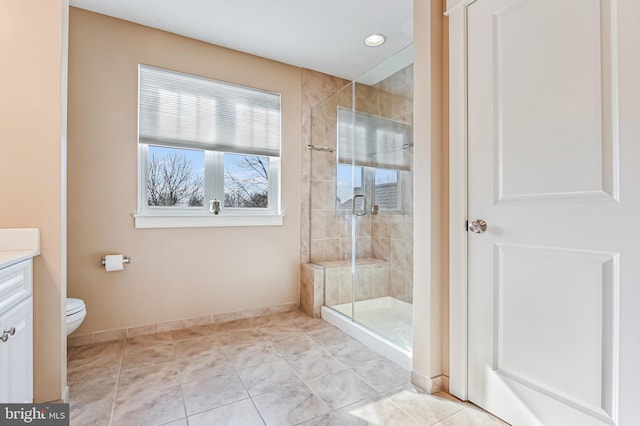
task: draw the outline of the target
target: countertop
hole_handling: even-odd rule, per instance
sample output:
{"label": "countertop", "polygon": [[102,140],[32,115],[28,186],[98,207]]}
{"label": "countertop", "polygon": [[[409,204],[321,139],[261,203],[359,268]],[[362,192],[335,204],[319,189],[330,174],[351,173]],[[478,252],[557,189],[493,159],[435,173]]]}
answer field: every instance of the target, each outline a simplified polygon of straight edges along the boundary
{"label": "countertop", "polygon": [[10,266],[17,263],[31,258],[40,254],[39,248],[40,244],[39,229],[33,228],[27,229],[0,229],[0,269]]}
{"label": "countertop", "polygon": [[1,269],[31,258],[40,254],[39,250],[18,250],[16,251],[0,251],[0,269]]}

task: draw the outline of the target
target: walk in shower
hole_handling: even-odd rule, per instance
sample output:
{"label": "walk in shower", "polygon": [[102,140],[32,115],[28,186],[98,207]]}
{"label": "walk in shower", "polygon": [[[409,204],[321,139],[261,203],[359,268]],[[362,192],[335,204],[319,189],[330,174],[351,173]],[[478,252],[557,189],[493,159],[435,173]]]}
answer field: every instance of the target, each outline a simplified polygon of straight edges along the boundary
{"label": "walk in shower", "polygon": [[413,256],[412,225],[412,160],[413,84],[412,45],[397,54],[312,109],[311,116],[311,143],[310,258],[312,263],[324,269],[324,296],[323,317],[408,368],[411,361],[412,339]]}

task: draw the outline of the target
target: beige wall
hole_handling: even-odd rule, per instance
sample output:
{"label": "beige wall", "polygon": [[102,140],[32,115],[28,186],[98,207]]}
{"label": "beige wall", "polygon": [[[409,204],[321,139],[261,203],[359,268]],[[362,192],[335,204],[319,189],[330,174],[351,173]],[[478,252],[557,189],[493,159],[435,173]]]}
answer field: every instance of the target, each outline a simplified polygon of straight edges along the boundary
{"label": "beige wall", "polygon": [[0,3],[0,54],[2,58],[0,69],[0,89],[3,99],[0,103],[0,126],[2,133],[0,140],[0,199],[2,203],[0,214],[0,228],[35,227],[41,230],[41,255],[34,259],[34,397],[37,402],[61,399],[66,383],[66,350],[62,308],[65,292],[64,170],[66,92],[64,88],[66,61],[66,23],[69,2],[45,0],[5,0]]}
{"label": "beige wall", "polygon": [[[69,169],[68,236],[69,296],[85,299],[88,315],[76,335],[221,313],[270,307],[299,301],[300,217],[301,195],[301,69],[71,7],[70,24],[69,97]],[[137,204],[137,67],[139,63],[156,66],[281,93],[283,120],[282,157],[282,205],[285,216],[283,226],[261,227],[153,229],[135,229],[133,219]],[[123,253],[133,259],[123,272],[106,273],[99,260],[107,253]]]}
{"label": "beige wall", "polygon": [[441,376],[447,373],[448,360],[448,329],[447,290],[448,286],[446,245],[448,224],[446,206],[448,200],[445,190],[447,183],[443,177],[446,170],[443,165],[447,158],[447,149],[445,125],[447,116],[443,114],[443,100],[447,94],[443,72],[446,67],[443,62],[443,21],[443,0],[414,0],[414,7],[414,212],[414,303],[414,344],[413,357],[414,381],[427,389],[442,384]]}

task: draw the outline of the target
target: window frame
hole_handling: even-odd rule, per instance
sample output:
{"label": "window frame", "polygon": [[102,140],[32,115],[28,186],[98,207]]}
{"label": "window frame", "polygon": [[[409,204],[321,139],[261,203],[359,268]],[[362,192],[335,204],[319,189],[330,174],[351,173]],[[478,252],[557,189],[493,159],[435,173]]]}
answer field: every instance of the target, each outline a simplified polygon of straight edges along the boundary
{"label": "window frame", "polygon": [[[280,141],[279,156],[272,156],[267,154],[243,153],[241,148],[233,152],[222,149],[209,149],[205,147],[189,148],[179,141],[165,140],[158,144],[143,138],[138,134],[137,147],[137,208],[134,217],[135,228],[196,227],[239,226],[262,226],[283,225],[283,216],[281,209],[281,165],[282,133],[279,134]],[[149,206],[147,182],[148,172],[149,146],[158,146],[177,149],[192,149],[204,152],[204,194],[202,207]],[[240,155],[267,157],[269,161],[267,193],[267,208],[255,207],[224,207],[224,153]],[[216,83],[258,92],[272,93],[281,97],[280,94],[265,91],[261,89],[205,78]],[[138,85],[138,133],[140,132],[141,113],[140,100],[141,81],[139,76]],[[210,210],[210,201],[215,199],[221,200],[220,212],[216,214]],[[156,68],[169,74],[183,74],[172,70]],[[139,63],[138,70],[140,76],[141,68],[155,69]],[[282,121],[282,104],[279,100],[279,116]],[[196,75],[185,74],[190,77],[204,78]],[[282,125],[280,121],[280,132],[282,132]]]}
{"label": "window frame", "polygon": [[[246,208],[224,207],[224,152],[203,149],[204,155],[204,201],[202,207],[148,206],[148,197],[147,181],[148,173],[148,148],[150,144],[138,141],[138,208],[135,217],[135,228],[191,227],[226,226],[262,226],[281,225],[283,216],[280,212],[280,181],[281,157],[269,157],[268,186],[268,208]],[[217,216],[210,211],[209,202],[214,199],[221,200],[221,209]],[[182,147],[174,147],[178,149],[186,149]]]}

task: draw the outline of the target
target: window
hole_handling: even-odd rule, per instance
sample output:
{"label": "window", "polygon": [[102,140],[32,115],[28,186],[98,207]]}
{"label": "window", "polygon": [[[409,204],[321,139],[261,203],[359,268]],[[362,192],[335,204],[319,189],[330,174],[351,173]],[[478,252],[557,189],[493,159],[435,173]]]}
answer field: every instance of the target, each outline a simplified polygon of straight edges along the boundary
{"label": "window", "polygon": [[342,164],[338,163],[337,168],[336,206],[337,210],[352,210],[353,200],[354,195],[365,195],[363,182],[364,174],[364,168],[360,166],[354,166],[350,164]]}
{"label": "window", "polygon": [[356,205],[356,210],[362,211],[393,212],[405,211],[409,208],[411,185],[410,173],[411,167],[411,129],[410,125],[385,118],[369,115],[338,107],[337,116],[338,139],[337,194],[336,210],[352,210],[353,200],[357,195],[365,195],[356,198],[359,203],[365,202],[365,206]]}
{"label": "window", "polygon": [[213,226],[281,224],[279,191],[280,171],[280,122],[281,118],[280,95],[272,93],[148,66],[139,65],[139,204],[135,227]]}
{"label": "window", "polygon": [[400,202],[401,198],[399,182],[399,170],[379,169],[375,169],[374,174],[374,203],[378,205],[380,210],[385,211],[392,211],[401,210]]}
{"label": "window", "polygon": [[338,163],[337,168],[336,193],[336,210],[342,212],[352,212],[354,195],[364,195],[365,199],[357,198],[356,210],[360,211],[364,210],[368,212],[372,211],[374,205],[378,205],[377,212],[401,212],[407,210],[410,197],[410,171],[360,166],[350,164]]}
{"label": "window", "polygon": [[204,151],[154,146],[148,146],[147,177],[146,181],[147,191],[147,206],[204,207]]}
{"label": "window", "polygon": [[224,208],[268,208],[268,180],[269,158],[264,156],[229,154],[224,154]]}

